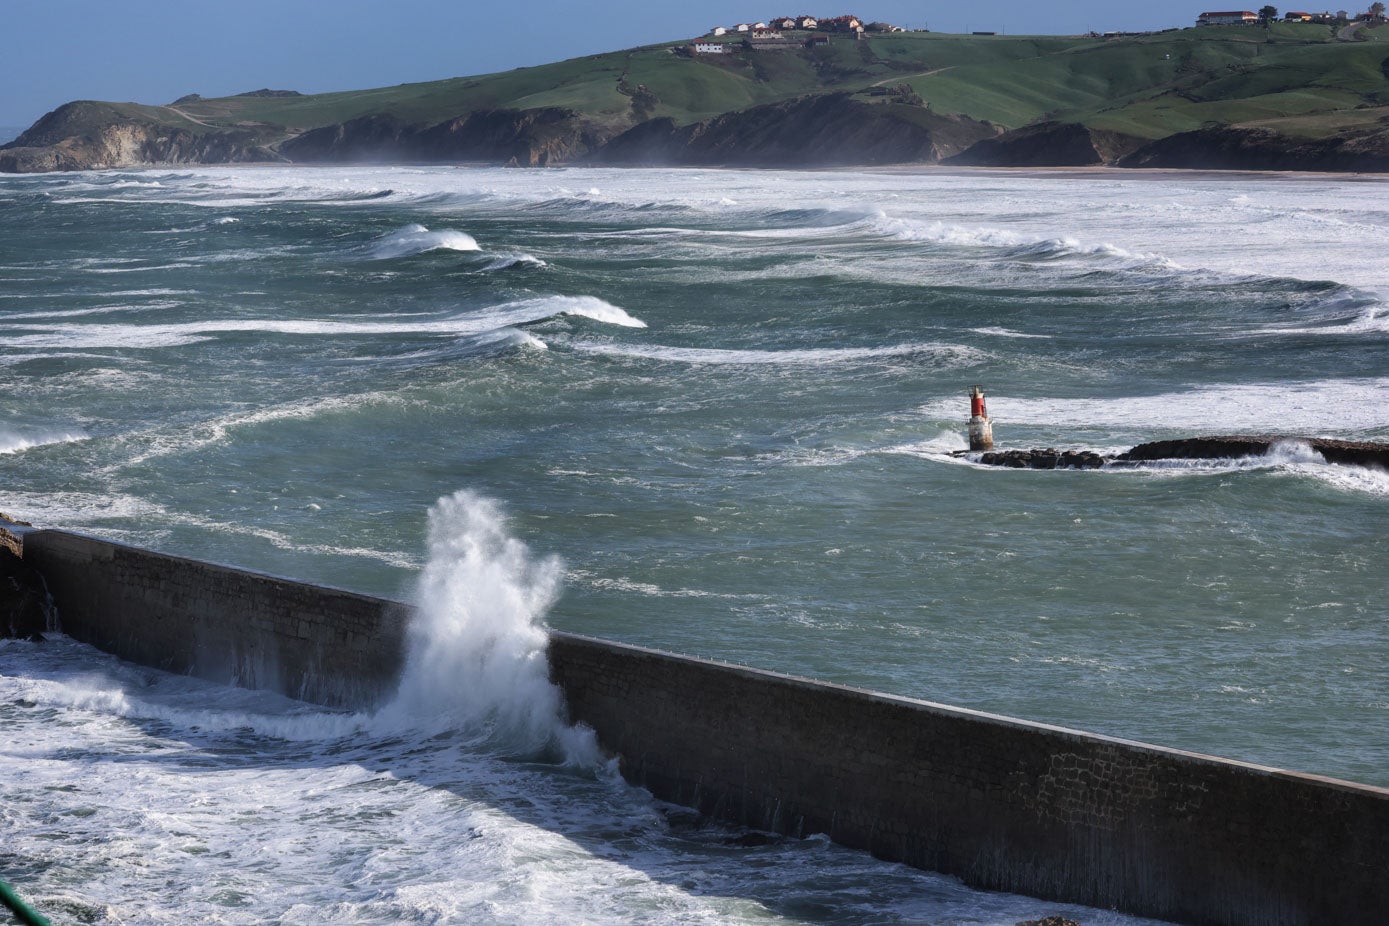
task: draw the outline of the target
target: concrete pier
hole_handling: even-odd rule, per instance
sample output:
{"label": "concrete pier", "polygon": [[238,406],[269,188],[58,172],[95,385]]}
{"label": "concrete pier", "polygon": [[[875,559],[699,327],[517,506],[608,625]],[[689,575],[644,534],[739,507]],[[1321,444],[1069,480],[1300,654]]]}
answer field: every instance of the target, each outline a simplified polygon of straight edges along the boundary
{"label": "concrete pier", "polygon": [[[803,837],[818,833],[886,859],[956,875],[970,885],[1107,908],[1199,926],[1382,926],[1389,918],[1389,791],[898,697],[562,633],[550,634],[551,676],[563,691],[573,718],[592,726],[604,747],[620,757],[623,775],[662,798],[738,823]],[[410,609],[400,603],[150,551],[75,534],[8,525],[9,547],[46,578],[65,633],[131,661],[243,686],[266,688],[327,705],[368,708],[394,691]]]}

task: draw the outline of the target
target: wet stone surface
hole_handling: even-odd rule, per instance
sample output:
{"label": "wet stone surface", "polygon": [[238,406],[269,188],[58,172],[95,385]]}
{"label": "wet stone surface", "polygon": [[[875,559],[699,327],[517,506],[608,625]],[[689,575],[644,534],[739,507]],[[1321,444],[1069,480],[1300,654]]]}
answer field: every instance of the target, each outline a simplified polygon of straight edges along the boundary
{"label": "wet stone surface", "polygon": [[1052,448],[1024,450],[992,451],[984,453],[978,460],[981,464],[1014,468],[1041,469],[1096,469],[1101,467],[1107,462],[1107,458],[1093,451],[1059,450]]}

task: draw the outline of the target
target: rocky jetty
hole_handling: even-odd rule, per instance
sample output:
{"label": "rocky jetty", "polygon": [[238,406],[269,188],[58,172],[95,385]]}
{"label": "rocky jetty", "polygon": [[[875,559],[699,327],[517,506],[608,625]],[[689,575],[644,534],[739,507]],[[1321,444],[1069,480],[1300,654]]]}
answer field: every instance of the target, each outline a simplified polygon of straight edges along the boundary
{"label": "rocky jetty", "polygon": [[[1120,465],[1169,460],[1232,459],[1266,454],[1278,444],[1305,444],[1332,464],[1367,466],[1389,469],[1389,442],[1361,442],[1322,438],[1307,438],[1273,435],[1236,435],[1186,438],[1144,443],[1120,454],[1108,456],[1093,451],[1045,449],[987,451],[975,460],[985,465],[1022,469],[1097,469],[1111,463]],[[968,451],[958,451],[953,455],[964,457]]]}
{"label": "rocky jetty", "polygon": [[1098,469],[1106,463],[1108,458],[1092,451],[1060,450],[1053,448],[1044,449],[993,451],[985,452],[978,461],[983,464],[1013,468],[1040,469]]}
{"label": "rocky jetty", "polygon": [[1115,462],[1142,462],[1176,459],[1227,459],[1264,454],[1279,443],[1305,443],[1331,463],[1389,468],[1389,442],[1359,442],[1322,438],[1305,438],[1270,435],[1237,435],[1190,438],[1145,443],[1115,457]]}

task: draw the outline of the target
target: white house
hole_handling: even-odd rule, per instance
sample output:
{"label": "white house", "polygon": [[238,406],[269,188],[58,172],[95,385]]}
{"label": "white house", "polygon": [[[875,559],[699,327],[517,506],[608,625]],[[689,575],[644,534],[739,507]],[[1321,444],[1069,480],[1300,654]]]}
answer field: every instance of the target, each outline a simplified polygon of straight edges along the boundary
{"label": "white house", "polygon": [[797,24],[800,29],[811,30],[818,28],[818,20],[810,16],[802,16],[797,19]]}
{"label": "white house", "polygon": [[1251,11],[1228,11],[1224,12],[1205,12],[1198,16],[1197,25],[1242,24],[1253,24],[1259,22],[1259,18],[1257,14]]}
{"label": "white house", "polygon": [[751,31],[751,24],[745,23],[740,23],[735,26],[735,30],[740,33],[745,33]]}
{"label": "white house", "polygon": [[777,27],[782,29],[791,30],[797,28],[797,20],[792,17],[775,20],[773,24]]}
{"label": "white house", "polygon": [[722,54],[726,53],[725,45],[720,43],[708,42],[695,42],[694,49],[697,54]]}
{"label": "white house", "polygon": [[721,26],[717,26],[711,30],[711,34],[716,37],[725,35],[728,31],[726,27]]}

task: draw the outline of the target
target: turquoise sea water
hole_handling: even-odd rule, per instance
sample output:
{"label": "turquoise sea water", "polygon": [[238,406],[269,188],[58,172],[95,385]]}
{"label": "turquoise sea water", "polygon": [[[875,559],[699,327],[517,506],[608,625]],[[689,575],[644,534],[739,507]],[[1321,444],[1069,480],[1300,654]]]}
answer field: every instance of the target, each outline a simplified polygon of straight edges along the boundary
{"label": "turquoise sea water", "polygon": [[[1258,459],[1118,472],[1003,472],[960,461],[970,384],[984,384],[1001,445],[1121,449],[1149,439],[1249,431],[1389,440],[1389,214],[1378,181],[926,173],[253,168],[0,177],[0,510],[35,522],[388,596],[408,596],[426,559],[425,516],[438,499],[463,490],[494,501],[535,556],[561,559],[562,593],[543,618],[553,627],[1309,772],[1389,785],[1389,568],[1389,475],[1327,464],[1295,444]],[[229,802],[261,753],[267,783],[298,760],[329,777],[390,764],[367,733],[341,740],[322,716],[289,747],[262,721],[253,737],[206,703],[231,696],[122,667],[68,644],[43,656],[22,644],[0,649],[0,677],[99,745],[118,728],[138,754],[171,737],[211,762]],[[638,835],[645,868],[695,866],[721,885],[660,876],[661,900],[640,891],[590,914],[599,919],[1010,922],[1046,911],[969,892],[922,908],[923,876],[821,846],[778,845],[769,867],[806,866],[794,897],[745,882],[717,838],[692,850],[664,822]],[[617,825],[640,799],[608,784],[499,763],[482,750],[479,782],[537,775],[519,788],[538,809],[510,818],[516,848],[566,832],[539,796],[560,789],[595,833]],[[548,910],[621,870],[607,838],[589,834],[566,867],[541,850],[525,884]],[[428,754],[390,812],[421,814],[424,801],[464,800],[472,814],[495,814],[500,792],[438,791],[445,760]],[[248,899],[246,920],[318,921]],[[473,897],[434,882],[440,909],[476,911]],[[344,918],[389,922],[372,894]],[[72,695],[73,677],[99,677],[101,697]],[[492,874],[510,865],[491,856],[456,864]],[[257,703],[254,716],[282,718],[302,708]],[[182,766],[155,779],[196,791]],[[398,871],[382,882],[418,901]]]}

